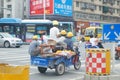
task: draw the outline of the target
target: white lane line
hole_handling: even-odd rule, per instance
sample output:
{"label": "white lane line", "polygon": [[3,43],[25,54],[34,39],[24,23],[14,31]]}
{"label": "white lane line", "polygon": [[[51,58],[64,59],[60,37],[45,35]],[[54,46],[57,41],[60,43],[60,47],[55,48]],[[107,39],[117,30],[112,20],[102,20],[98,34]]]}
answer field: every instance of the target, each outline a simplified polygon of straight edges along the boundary
{"label": "white lane line", "polygon": [[0,57],[0,59],[11,59],[22,58],[30,58],[27,56],[11,56],[13,57],[9,56],[4,56],[6,57]]}
{"label": "white lane line", "polygon": [[79,76],[81,77],[77,77],[73,79],[68,79],[71,80],[83,80],[84,78],[84,76]]}
{"label": "white lane line", "polygon": [[38,67],[36,66],[30,66],[31,69],[36,69]]}
{"label": "white lane line", "polygon": [[20,58],[22,59],[18,58],[16,59],[7,59],[4,61],[14,61],[25,60],[29,60],[29,58]]}
{"label": "white lane line", "polygon": [[12,56],[16,55],[21,56],[29,56],[29,54],[17,54],[19,53],[13,54],[7,54],[3,53],[5,54],[0,54],[0,57],[7,56]]}
{"label": "white lane line", "polygon": [[18,61],[22,63],[26,63],[30,62],[30,60],[26,60],[24,61]]}

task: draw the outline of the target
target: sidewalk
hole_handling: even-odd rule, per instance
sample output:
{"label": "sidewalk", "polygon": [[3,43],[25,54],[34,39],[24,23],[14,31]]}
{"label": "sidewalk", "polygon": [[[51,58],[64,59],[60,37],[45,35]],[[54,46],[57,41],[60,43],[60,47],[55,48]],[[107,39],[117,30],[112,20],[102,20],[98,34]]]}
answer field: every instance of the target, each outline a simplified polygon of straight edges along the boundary
{"label": "sidewalk", "polygon": [[116,74],[113,74],[105,76],[98,76],[85,74],[84,79],[82,80],[120,80],[120,75]]}

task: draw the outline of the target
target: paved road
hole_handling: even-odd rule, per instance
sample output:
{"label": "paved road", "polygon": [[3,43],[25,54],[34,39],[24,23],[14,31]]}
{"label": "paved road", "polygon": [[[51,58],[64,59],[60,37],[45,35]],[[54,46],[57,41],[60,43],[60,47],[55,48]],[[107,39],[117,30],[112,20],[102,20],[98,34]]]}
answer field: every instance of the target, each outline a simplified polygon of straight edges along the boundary
{"label": "paved road", "polygon": [[85,77],[83,76],[85,71],[84,66],[85,66],[84,63],[86,61],[82,60],[82,65],[81,69],[77,71],[73,69],[75,68],[72,67],[68,68],[65,73],[65,74],[61,76],[57,76],[55,75],[55,71],[53,70],[47,69],[49,70],[45,73],[47,74],[40,74],[35,66],[31,66],[30,63],[30,57],[28,53],[27,54],[28,49],[28,45],[23,45],[22,47],[18,48],[0,48],[0,63],[7,63],[13,65],[30,65],[30,80],[36,80],[34,79],[39,80],[49,80],[47,79],[52,80],[74,80],[80,78],[78,79]]}
{"label": "paved road", "polygon": [[[55,71],[53,70],[49,70],[45,73],[47,74],[40,74],[35,66],[31,66],[30,63],[30,57],[27,51],[28,51],[28,46],[30,45],[23,45],[22,47],[18,48],[0,48],[0,62],[2,63],[6,63],[14,65],[30,65],[30,80],[49,80],[47,79],[52,80],[71,80],[82,79],[84,77],[85,71],[85,53],[84,44],[83,42],[80,46],[81,56],[81,63],[82,61],[81,69],[77,71],[73,69],[75,68],[71,67],[70,68],[66,70],[65,74],[61,76],[57,76],[55,75]],[[113,61],[115,62],[114,65],[114,71],[111,73],[114,74],[120,75],[120,68],[119,70],[120,64],[120,60],[116,60],[118,61]],[[109,45],[111,44],[105,44],[103,45],[107,48],[111,48],[113,47]]]}

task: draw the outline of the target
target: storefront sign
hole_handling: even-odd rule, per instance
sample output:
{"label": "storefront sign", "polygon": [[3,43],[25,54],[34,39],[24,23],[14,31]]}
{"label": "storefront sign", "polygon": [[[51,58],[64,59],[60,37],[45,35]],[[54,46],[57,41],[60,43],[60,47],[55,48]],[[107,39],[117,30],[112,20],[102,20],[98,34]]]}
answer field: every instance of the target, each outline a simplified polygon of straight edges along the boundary
{"label": "storefront sign", "polygon": [[72,16],[72,0],[54,0],[54,14],[58,15],[67,16]]}
{"label": "storefront sign", "polygon": [[[44,14],[44,1],[42,0],[30,0],[30,15],[37,15]],[[53,0],[45,0],[45,14],[53,14]]]}

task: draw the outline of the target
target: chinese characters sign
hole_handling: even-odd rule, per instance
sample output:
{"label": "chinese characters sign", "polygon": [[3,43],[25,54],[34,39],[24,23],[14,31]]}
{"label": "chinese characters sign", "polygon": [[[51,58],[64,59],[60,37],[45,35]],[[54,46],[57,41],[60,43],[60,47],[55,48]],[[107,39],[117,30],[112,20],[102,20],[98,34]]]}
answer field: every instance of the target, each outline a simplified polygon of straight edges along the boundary
{"label": "chinese characters sign", "polygon": [[[30,15],[37,15],[44,14],[44,0],[30,0]],[[53,0],[45,0],[45,14],[53,14]]]}
{"label": "chinese characters sign", "polygon": [[44,14],[44,1],[45,1],[45,14],[52,14],[66,16],[72,16],[72,0],[35,0],[30,0],[30,15],[37,15]]}
{"label": "chinese characters sign", "polygon": [[72,16],[72,0],[54,0],[54,14],[59,15],[68,16]]}

